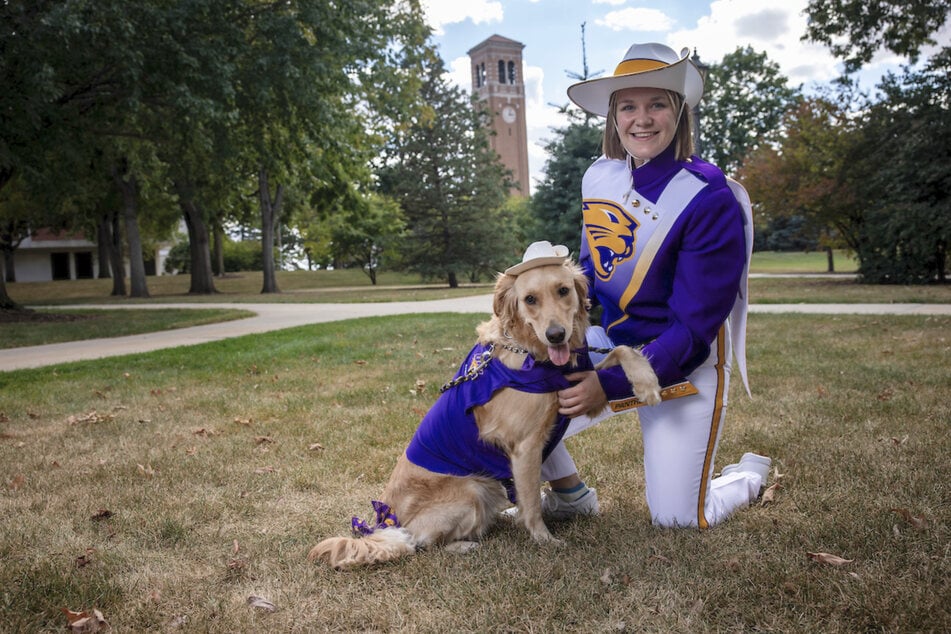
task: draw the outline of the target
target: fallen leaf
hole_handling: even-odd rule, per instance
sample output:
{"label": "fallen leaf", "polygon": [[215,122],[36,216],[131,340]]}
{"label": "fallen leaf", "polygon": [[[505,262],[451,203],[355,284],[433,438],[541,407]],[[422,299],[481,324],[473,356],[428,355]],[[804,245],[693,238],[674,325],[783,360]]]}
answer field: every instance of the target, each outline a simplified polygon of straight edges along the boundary
{"label": "fallen leaf", "polygon": [[83,423],[99,423],[113,420],[114,416],[110,414],[100,414],[95,410],[94,410],[82,415],[70,415],[67,419],[67,424],[71,425],[75,425]]}
{"label": "fallen leaf", "polygon": [[649,557],[647,561],[656,561],[667,564],[671,564],[672,563],[670,559],[662,555],[654,554]]}
{"label": "fallen leaf", "polygon": [[99,521],[111,518],[113,514],[110,510],[106,509],[100,509],[89,518],[94,521]]}
{"label": "fallen leaf", "polygon": [[5,412],[0,412],[0,422],[10,422],[9,418]]}
{"label": "fallen leaf", "polygon": [[197,452],[197,447],[192,446],[194,447],[190,447],[185,450],[185,454],[189,456],[194,456]]}
{"label": "fallen leaf", "polygon": [[91,614],[85,611],[80,612],[76,612],[63,608],[62,610],[66,615],[69,625],[69,631],[77,633],[92,633],[109,631],[110,627],[99,610],[93,609]]}
{"label": "fallen leaf", "polygon": [[353,363],[360,366],[367,365],[367,361],[363,360],[355,360]]}
{"label": "fallen leaf", "polygon": [[900,439],[896,437],[892,437],[891,439],[894,445],[898,446],[902,445],[906,443],[909,437],[907,434]]}
{"label": "fallen leaf", "polygon": [[926,528],[928,524],[927,518],[923,515],[913,515],[907,508],[901,508],[897,509],[890,509],[899,515],[909,524],[914,528],[918,530]]}
{"label": "fallen leaf", "polygon": [[17,491],[25,484],[26,480],[22,474],[18,474],[10,481],[9,485],[9,489],[13,491]]}
{"label": "fallen leaf", "polygon": [[318,443],[313,443],[309,445],[308,450],[311,451],[323,451],[325,448],[322,444]]}
{"label": "fallen leaf", "polygon": [[255,469],[254,473],[258,474],[262,474],[273,473],[277,471],[273,466],[267,465],[269,466],[260,467]]}
{"label": "fallen leaf", "polygon": [[200,428],[193,431],[191,435],[195,435],[203,437],[208,437],[213,436],[218,434],[214,429]]}
{"label": "fallen leaf", "polygon": [[807,552],[807,557],[817,562],[836,566],[840,566],[855,561],[852,559],[845,559],[836,555],[820,552],[815,553]]}
{"label": "fallen leaf", "polygon": [[251,416],[245,419],[238,417],[234,418],[234,423],[247,426],[251,426],[253,424]]}
{"label": "fallen leaf", "polygon": [[140,473],[148,478],[153,478],[155,474],[154,470],[150,464],[146,466],[141,464],[137,464],[138,469]]}
{"label": "fallen leaf", "polygon": [[610,568],[606,568],[600,577],[600,581],[602,584],[609,585],[613,582],[613,577],[612,572]]}
{"label": "fallen leaf", "polygon": [[250,607],[264,610],[268,612],[274,612],[278,609],[273,603],[261,597],[252,595],[248,597],[247,602]]}
{"label": "fallen leaf", "polygon": [[93,559],[93,553],[96,551],[92,548],[87,548],[85,553],[77,557],[75,561],[77,568],[82,568],[92,563]]}
{"label": "fallen leaf", "polygon": [[775,483],[766,489],[763,494],[760,505],[764,506],[767,504],[775,502],[776,491],[782,487],[779,482],[775,482]]}
{"label": "fallen leaf", "polygon": [[274,442],[273,438],[269,436],[257,436],[254,440],[257,445],[265,444]]}
{"label": "fallen leaf", "polygon": [[187,625],[188,621],[188,615],[177,615],[170,618],[168,622],[168,627],[175,629],[179,629],[183,628]]}
{"label": "fallen leaf", "polygon": [[233,554],[237,555],[240,549],[238,540],[235,539],[233,542]]}

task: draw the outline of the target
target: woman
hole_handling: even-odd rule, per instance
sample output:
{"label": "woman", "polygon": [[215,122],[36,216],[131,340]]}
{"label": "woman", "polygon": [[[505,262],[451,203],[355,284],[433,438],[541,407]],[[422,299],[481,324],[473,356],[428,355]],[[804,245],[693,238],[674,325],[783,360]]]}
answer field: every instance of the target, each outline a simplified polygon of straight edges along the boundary
{"label": "woman", "polygon": [[[642,348],[665,389],[660,405],[639,408],[644,444],[645,485],[652,520],[656,525],[710,527],[756,499],[767,477],[771,460],[749,452],[714,479],[714,460],[724,418],[734,349],[745,385],[745,355],[746,277],[752,239],[749,203],[741,187],[728,181],[719,169],[693,155],[691,109],[700,102],[704,79],[683,50],[680,55],[662,44],[634,44],[611,76],[578,83],[567,89],[571,100],[589,113],[606,117],[602,156],[587,171],[583,180],[583,234],[579,261],[591,281],[591,300],[603,308],[602,327],[589,332],[589,346],[625,344]],[[617,413],[638,405],[619,367],[568,375],[577,384],[558,393],[562,414],[574,417],[568,436]],[[586,488],[563,444],[543,464],[543,475],[552,485],[542,501],[548,514],[558,517],[599,512],[595,490]],[[602,408],[604,413],[592,419],[581,414]]]}

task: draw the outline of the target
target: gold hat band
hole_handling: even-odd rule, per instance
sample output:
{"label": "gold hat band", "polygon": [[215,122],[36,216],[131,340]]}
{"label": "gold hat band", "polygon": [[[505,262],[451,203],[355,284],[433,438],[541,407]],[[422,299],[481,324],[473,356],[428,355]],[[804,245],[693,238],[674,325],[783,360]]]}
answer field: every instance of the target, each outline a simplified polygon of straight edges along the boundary
{"label": "gold hat band", "polygon": [[632,59],[623,61],[615,68],[614,76],[617,76],[654,70],[668,66],[666,62],[648,59]]}

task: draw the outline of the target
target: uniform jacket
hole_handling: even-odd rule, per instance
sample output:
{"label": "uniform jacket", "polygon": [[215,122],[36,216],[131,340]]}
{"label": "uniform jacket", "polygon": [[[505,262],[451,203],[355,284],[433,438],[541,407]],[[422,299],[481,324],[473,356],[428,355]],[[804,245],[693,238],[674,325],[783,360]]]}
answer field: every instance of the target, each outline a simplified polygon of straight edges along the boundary
{"label": "uniform jacket", "polygon": [[[675,161],[673,146],[632,172],[625,161],[601,157],[587,170],[582,184],[584,226],[579,262],[589,279],[591,300],[603,307],[602,325],[615,343],[642,347],[663,386],[681,382],[707,359],[713,341],[736,303],[748,258],[744,213],[720,169],[694,156],[691,161]],[[633,292],[631,281],[638,259],[642,257],[654,229],[663,224],[664,216],[679,211],[656,206],[672,181],[676,184],[665,196],[677,198],[675,189],[687,192],[676,205],[683,208],[658,244],[655,240],[645,261],[651,262],[640,286]],[[630,395],[630,386],[618,367],[599,371],[599,378],[610,400]]]}

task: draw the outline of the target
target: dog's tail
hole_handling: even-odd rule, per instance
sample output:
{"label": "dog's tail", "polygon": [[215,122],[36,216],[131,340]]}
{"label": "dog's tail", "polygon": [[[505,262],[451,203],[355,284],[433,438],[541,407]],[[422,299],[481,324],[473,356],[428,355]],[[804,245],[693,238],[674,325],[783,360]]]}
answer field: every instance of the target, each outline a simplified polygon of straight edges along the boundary
{"label": "dog's tail", "polygon": [[391,527],[375,531],[371,534],[363,537],[337,537],[325,539],[311,549],[308,557],[310,561],[323,560],[336,569],[345,569],[395,560],[415,553],[418,544],[412,534],[404,528]]}

